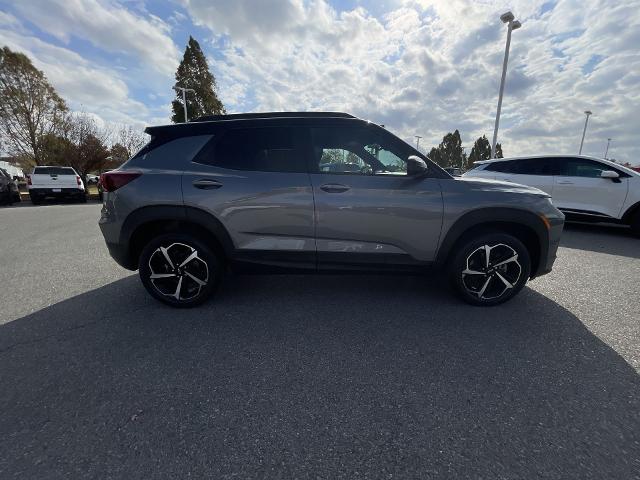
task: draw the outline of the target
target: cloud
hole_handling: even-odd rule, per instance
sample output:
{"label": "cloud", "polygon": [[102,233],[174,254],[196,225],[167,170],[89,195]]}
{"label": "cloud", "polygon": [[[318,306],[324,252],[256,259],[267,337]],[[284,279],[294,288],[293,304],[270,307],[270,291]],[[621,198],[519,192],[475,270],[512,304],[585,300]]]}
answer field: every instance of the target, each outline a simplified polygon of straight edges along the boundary
{"label": "cloud", "polygon": [[471,2],[459,0],[397,2],[391,10],[375,16],[362,6],[342,12],[322,0],[257,2],[246,0],[211,2],[204,0],[183,0],[183,6],[195,24],[209,29],[214,39],[210,45],[225,45],[213,63],[222,96],[232,110],[346,110],[381,123],[408,140],[415,134],[424,135],[423,145],[437,144],[445,133],[459,127],[466,145],[482,134],[492,134],[506,30],[497,17],[510,8],[523,23],[523,28],[514,32],[499,137],[507,154],[550,153],[572,153],[581,133],[582,111],[587,107],[595,111],[584,148],[589,153],[598,154],[605,123],[617,131],[606,135],[620,138],[616,151],[622,159],[636,159],[639,152],[631,138],[639,129],[640,121],[628,115],[622,105],[638,97],[640,62],[635,47],[640,43],[640,8],[599,0],[553,2],[516,0],[508,5],[502,1]]}
{"label": "cloud", "polygon": [[27,54],[36,67],[45,73],[49,81],[69,104],[70,108],[99,114],[104,120],[135,124],[139,123],[148,110],[144,104],[131,98],[126,82],[111,70],[91,63],[78,54],[68,49],[50,44],[30,35],[18,33],[2,29],[0,33],[0,45],[5,45],[12,49]]}
{"label": "cloud", "polygon": [[179,52],[171,37],[169,24],[152,15],[142,17],[121,6],[98,0],[30,0],[22,2],[17,2],[14,6],[21,16],[61,41],[68,43],[71,37],[77,37],[88,41],[98,48],[106,51],[135,56],[137,61],[147,64],[159,72],[169,74],[175,71],[179,57]]}
{"label": "cloud", "polygon": [[510,8],[524,26],[513,33],[499,138],[507,155],[542,153],[577,153],[586,108],[593,110],[583,151],[601,156],[608,137],[613,137],[611,152],[617,159],[640,162],[638,105],[640,101],[640,10],[637,0],[563,0],[558,2],[542,0],[395,0],[389,3],[361,1],[331,4],[324,0],[178,0],[168,8],[156,8],[167,18],[159,18],[147,12],[156,6],[111,0],[36,0],[18,3],[0,14],[0,39],[28,52],[61,92],[75,104],[89,105],[106,118],[166,123],[172,78],[180,54],[174,40],[192,32],[197,34],[217,80],[220,95],[228,111],[309,110],[343,110],[382,124],[408,141],[421,134],[424,147],[438,144],[447,132],[459,129],[468,148],[478,136],[492,134],[507,29],[499,20],[499,15]]}

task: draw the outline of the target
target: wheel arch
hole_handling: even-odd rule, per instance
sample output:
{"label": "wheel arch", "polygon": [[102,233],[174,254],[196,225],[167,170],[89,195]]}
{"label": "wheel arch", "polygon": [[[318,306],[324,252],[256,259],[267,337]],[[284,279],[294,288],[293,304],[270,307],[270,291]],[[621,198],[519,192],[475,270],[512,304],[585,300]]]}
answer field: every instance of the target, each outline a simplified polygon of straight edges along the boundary
{"label": "wheel arch", "polygon": [[632,221],[635,214],[640,211],[640,201],[639,201],[634,204],[633,204],[626,210],[621,219],[623,223],[627,224],[631,224]]}
{"label": "wheel arch", "polygon": [[150,206],[139,208],[128,215],[123,224],[120,235],[120,244],[128,246],[124,267],[136,270],[140,253],[148,241],[155,236],[162,234],[175,232],[184,233],[191,233],[198,236],[223,258],[229,258],[233,251],[233,244],[231,238],[223,224],[211,214],[195,207],[173,206]]}
{"label": "wheel arch", "polygon": [[529,211],[511,208],[481,208],[467,213],[460,217],[449,229],[439,247],[436,257],[436,264],[442,266],[447,262],[451,254],[456,251],[456,246],[471,236],[491,231],[498,231],[513,235],[523,243],[529,252],[531,259],[531,279],[537,275],[542,266],[542,260],[546,257],[549,247],[549,233],[542,218]]}

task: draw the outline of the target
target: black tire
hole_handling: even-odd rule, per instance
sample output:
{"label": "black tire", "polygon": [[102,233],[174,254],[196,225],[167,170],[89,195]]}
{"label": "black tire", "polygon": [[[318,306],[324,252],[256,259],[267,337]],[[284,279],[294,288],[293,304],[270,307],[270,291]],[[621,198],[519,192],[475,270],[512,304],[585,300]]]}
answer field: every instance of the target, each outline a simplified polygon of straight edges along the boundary
{"label": "black tire", "polygon": [[[508,234],[495,232],[482,234],[464,239],[458,243],[448,266],[448,272],[451,284],[459,296],[468,303],[481,306],[491,306],[500,304],[512,298],[524,287],[530,274],[531,268],[531,262],[529,252],[520,240]],[[487,247],[489,248],[489,266],[485,263]]]}
{"label": "black tire", "polygon": [[631,229],[634,234],[639,237],[640,237],[640,210],[636,211],[632,219],[631,225]]}
{"label": "black tire", "polygon": [[30,198],[33,205],[39,205],[42,201],[42,199],[35,195],[30,195]]}
{"label": "black tire", "polygon": [[[222,262],[216,253],[196,236],[189,234],[164,234],[153,239],[143,249],[139,259],[139,275],[144,286],[153,297],[164,303],[174,307],[187,308],[199,305],[211,297],[217,288],[222,274]],[[195,252],[197,257],[188,262],[183,266],[179,265]],[[164,278],[151,279],[152,274],[167,275]],[[173,265],[171,266],[161,249],[165,249]],[[177,293],[180,298],[173,297],[171,293]],[[206,283],[200,284],[197,280]]]}

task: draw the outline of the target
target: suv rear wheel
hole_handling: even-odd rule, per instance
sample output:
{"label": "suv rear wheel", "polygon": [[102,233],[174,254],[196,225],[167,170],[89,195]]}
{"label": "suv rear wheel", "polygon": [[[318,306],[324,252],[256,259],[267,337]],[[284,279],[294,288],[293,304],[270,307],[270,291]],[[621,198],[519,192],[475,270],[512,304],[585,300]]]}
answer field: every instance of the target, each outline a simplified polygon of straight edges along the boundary
{"label": "suv rear wheel", "polygon": [[497,305],[508,300],[517,294],[524,286],[530,274],[531,264],[529,252],[521,241],[511,235],[500,233],[488,233],[476,237],[472,237],[462,242],[449,265],[449,273],[450,279],[456,291],[462,299],[471,304],[483,306]]}
{"label": "suv rear wheel", "polygon": [[640,209],[635,212],[635,213],[630,226],[631,226],[632,231],[635,235],[640,237]]}
{"label": "suv rear wheel", "polygon": [[207,300],[215,291],[219,283],[221,275],[221,262],[213,250],[195,236],[188,234],[165,234],[153,239],[144,247],[139,260],[139,273],[142,283],[151,295],[162,302],[175,307],[192,307],[200,304]]}

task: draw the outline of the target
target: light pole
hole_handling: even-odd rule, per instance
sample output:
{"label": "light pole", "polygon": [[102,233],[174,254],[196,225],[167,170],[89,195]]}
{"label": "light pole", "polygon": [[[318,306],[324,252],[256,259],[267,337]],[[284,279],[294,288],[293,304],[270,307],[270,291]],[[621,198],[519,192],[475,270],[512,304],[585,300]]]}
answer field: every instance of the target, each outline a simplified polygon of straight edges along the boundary
{"label": "light pole", "polygon": [[581,141],[579,151],[579,155],[581,155],[585,136],[588,123],[589,117],[592,113],[592,112],[588,110],[584,112],[586,116],[585,123],[584,127]]}
{"label": "light pole", "polygon": [[178,90],[182,91],[183,106],[184,112],[185,123],[189,122],[188,121],[187,111],[186,96],[186,92],[190,92],[195,93],[195,90],[187,88],[179,87],[175,87],[176,90]]}
{"label": "light pole", "polygon": [[423,138],[423,137],[418,135],[414,135],[414,136],[416,139],[416,150],[420,151],[419,150],[419,143],[421,138]]}
{"label": "light pole", "polygon": [[612,139],[610,138],[607,139],[607,144],[606,149],[604,154],[604,158],[606,161],[607,157],[608,151],[610,144],[610,143]]}
{"label": "light pole", "polygon": [[495,152],[501,109],[506,75],[512,31],[521,27],[521,21],[516,20],[512,12],[508,11],[500,16],[501,21],[507,24],[508,28],[506,44],[503,65],[498,101],[495,124],[491,150],[491,158],[495,158]]}

